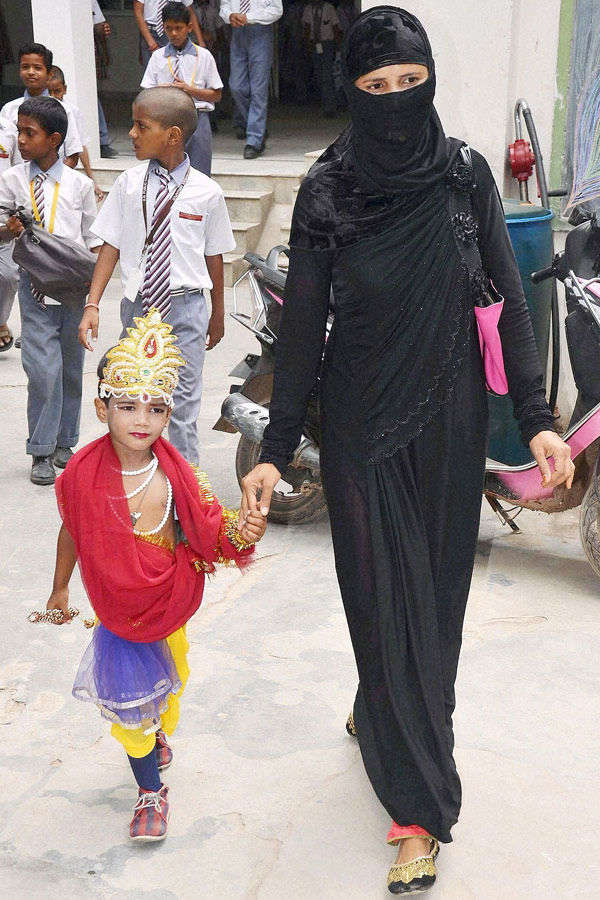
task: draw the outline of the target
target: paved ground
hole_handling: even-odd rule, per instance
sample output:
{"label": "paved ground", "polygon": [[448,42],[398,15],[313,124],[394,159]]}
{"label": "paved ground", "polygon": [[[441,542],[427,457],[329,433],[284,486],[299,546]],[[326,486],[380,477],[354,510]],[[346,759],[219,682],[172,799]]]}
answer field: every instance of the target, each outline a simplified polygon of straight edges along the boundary
{"label": "paved ground", "polygon": [[[27,624],[26,613],[44,604],[50,589],[57,521],[52,489],[30,485],[24,448],[26,389],[18,352],[0,354],[0,446],[3,480],[0,538],[0,598],[3,637],[0,664],[0,883],[2,896],[19,898],[261,898],[384,898],[387,867],[393,855],[384,841],[388,823],[366,780],[356,744],[343,731],[353,697],[355,670],[335,579],[327,523],[290,529],[272,526],[260,549],[255,570],[243,577],[225,570],[208,587],[203,607],[190,625],[192,674],[174,744],[175,762],[168,774],[175,816],[167,842],[159,846],[131,847],[125,834],[135,793],[128,765],[93,708],[70,698],[71,679],[90,634],[78,622],[63,628]],[[485,508],[458,683],[457,758],[463,779],[465,807],[452,844],[441,851],[439,884],[430,892],[431,899],[600,898],[600,874],[597,860],[600,591],[578,543],[576,514],[551,518],[526,512],[521,515],[522,536],[510,536]],[[253,345],[253,338],[231,322],[225,342],[208,357],[206,397],[200,423],[204,462],[220,497],[231,504],[239,497],[233,468],[236,438],[210,431],[228,384],[226,373]],[[86,368],[82,443],[101,433],[92,413],[95,359]],[[118,335],[116,293],[104,306],[100,348]],[[88,611],[80,583],[73,582],[73,602]]]}

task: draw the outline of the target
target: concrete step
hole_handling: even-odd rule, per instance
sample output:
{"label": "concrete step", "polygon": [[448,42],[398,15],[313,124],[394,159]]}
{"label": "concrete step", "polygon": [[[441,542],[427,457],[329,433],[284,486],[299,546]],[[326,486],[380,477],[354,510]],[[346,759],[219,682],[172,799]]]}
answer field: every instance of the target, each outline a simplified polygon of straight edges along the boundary
{"label": "concrete step", "polygon": [[248,264],[244,261],[243,256],[234,251],[223,255],[224,268],[224,281],[225,287],[231,287],[235,281],[243,272],[247,268]]}
{"label": "concrete step", "polygon": [[236,242],[236,246],[235,251],[242,254],[255,249],[262,230],[262,222],[241,222],[231,221],[232,228]]}
{"label": "concrete step", "polygon": [[224,193],[230,217],[234,221],[263,222],[273,202],[274,194],[273,190],[244,190],[226,189]]}

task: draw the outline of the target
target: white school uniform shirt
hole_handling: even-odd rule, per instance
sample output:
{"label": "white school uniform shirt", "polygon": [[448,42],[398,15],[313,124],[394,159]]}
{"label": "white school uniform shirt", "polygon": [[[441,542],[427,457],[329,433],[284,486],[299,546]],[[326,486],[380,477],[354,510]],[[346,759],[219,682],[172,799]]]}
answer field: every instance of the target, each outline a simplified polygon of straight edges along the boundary
{"label": "white school uniform shirt", "polygon": [[[157,0],[143,0],[142,4],[143,8],[143,16],[146,23],[154,27],[162,20],[162,9],[165,5],[164,0],[162,3]],[[194,0],[179,0],[187,7],[191,6]]]}
{"label": "white school uniform shirt", "polygon": [[[52,217],[52,210],[57,184],[56,205],[52,233],[72,240],[81,246],[91,249],[103,243],[91,232],[91,226],[95,218],[97,210],[93,185],[89,178],[67,166],[59,159],[46,172],[47,177],[43,183],[44,199],[44,227],[49,230]],[[31,198],[31,181],[42,171],[34,161],[19,164],[3,172],[0,178],[0,206],[15,206],[22,205],[29,214],[33,215],[33,206]],[[46,303],[54,304],[58,302],[46,296]]]}
{"label": "white school uniform shirt", "polygon": [[[190,39],[180,52],[170,43],[165,46],[154,51],[149,61],[140,86],[144,89],[173,82],[176,60],[179,55],[179,70],[180,80],[184,81],[191,86],[202,89],[219,89],[223,87],[223,83],[219,75],[214,57],[207,49],[196,46]],[[210,111],[214,109],[214,103],[193,98],[196,108]]]}
{"label": "white school uniform shirt", "polygon": [[[247,18],[248,24],[257,24],[268,25],[272,24],[281,18],[283,11],[282,0],[250,0],[250,7],[246,14]],[[227,24],[229,24],[229,18],[231,13],[240,13],[240,0],[221,0],[220,11],[220,17]]]}
{"label": "white school uniform shirt", "polygon": [[0,123],[0,174],[18,163],[21,158],[18,149],[18,138],[16,132],[11,129],[4,127]]}
{"label": "white school uniform shirt", "polygon": [[[0,175],[17,163],[17,156],[20,160],[17,144],[17,134],[7,129],[0,127]],[[14,270],[15,266],[12,260],[13,242],[6,243],[0,243],[0,267],[3,260],[5,268],[7,265]],[[0,220],[4,221],[6,217],[4,210],[0,210]],[[0,283],[3,277],[0,273]]]}
{"label": "white school uniform shirt", "polygon": [[[67,133],[64,141],[59,150],[59,157],[70,156],[76,153],[81,153],[83,146],[73,114],[65,107],[67,113],[68,123]],[[9,127],[16,132],[17,128],[18,114],[19,107],[27,99],[31,99],[28,91],[25,91],[24,96],[16,99],[5,104],[0,111],[0,126]],[[49,91],[47,89],[42,92],[41,96],[50,96]],[[21,163],[22,158],[18,152],[18,159]]]}
{"label": "white school uniform shirt", "polygon": [[90,137],[86,132],[86,128],[82,112],[78,107],[65,97],[60,101],[69,116],[71,114],[76,124],[79,136],[84,148],[86,146],[90,143]]}
{"label": "white school uniform shirt", "polygon": [[[171,246],[170,267],[170,285],[172,291],[184,289],[212,289],[212,283],[206,264],[205,256],[224,254],[234,249],[235,242],[223,193],[219,185],[201,172],[190,167],[187,180],[170,211]],[[187,154],[185,159],[171,174],[155,160],[127,169],[120,174],[104,202],[92,227],[93,234],[119,250],[122,284],[124,290],[128,278],[140,264],[146,234],[150,231],[155,200],[160,182],[155,170],[170,176],[170,191],[174,192],[184,178],[189,166]],[[142,199],[143,187],[147,172],[147,229],[144,223]]]}
{"label": "white school uniform shirt", "polygon": [[92,0],[92,15],[93,25],[100,24],[106,20],[99,5],[98,0]]}

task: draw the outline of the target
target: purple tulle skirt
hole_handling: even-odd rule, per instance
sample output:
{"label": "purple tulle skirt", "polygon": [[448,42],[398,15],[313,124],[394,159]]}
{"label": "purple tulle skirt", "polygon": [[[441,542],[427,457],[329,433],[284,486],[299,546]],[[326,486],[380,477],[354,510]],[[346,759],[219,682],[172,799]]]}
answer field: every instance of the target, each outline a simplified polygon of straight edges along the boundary
{"label": "purple tulle skirt", "polygon": [[100,623],[95,627],[92,639],[83,657],[76,676],[73,688],[74,697],[81,700],[94,702],[99,706],[104,717],[128,729],[141,728],[148,734],[160,728],[160,715],[168,709],[168,695],[178,693],[181,685],[171,651],[166,640],[149,643],[139,643],[128,641],[113,634]]}

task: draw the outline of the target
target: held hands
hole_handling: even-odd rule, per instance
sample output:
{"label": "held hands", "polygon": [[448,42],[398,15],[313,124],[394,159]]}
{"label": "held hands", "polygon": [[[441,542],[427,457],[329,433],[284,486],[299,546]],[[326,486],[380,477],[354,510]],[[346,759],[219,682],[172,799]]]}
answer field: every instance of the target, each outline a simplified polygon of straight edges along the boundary
{"label": "held hands", "polygon": [[[542,476],[542,486],[546,488],[551,487],[553,488],[565,482],[568,490],[572,486],[575,468],[570,456],[571,452],[569,445],[562,441],[560,437],[553,431],[545,430],[534,436],[529,444],[532,453],[540,469]],[[553,474],[547,461],[548,456],[554,458],[555,468]]]}
{"label": "held hands", "polygon": [[72,619],[71,615],[69,613],[68,605],[69,593],[68,588],[64,588],[52,592],[46,606],[46,611],[59,610],[63,613],[63,620],[57,624],[62,624]]}
{"label": "held hands", "polygon": [[[281,478],[281,473],[272,463],[264,463],[255,467],[242,481],[242,491],[241,516],[243,521],[250,514],[259,514],[266,518],[269,511],[273,491],[276,485]],[[259,490],[262,494],[259,502],[258,497]]]}
{"label": "held hands", "polygon": [[252,543],[257,543],[264,536],[267,525],[267,519],[259,513],[248,512],[244,517],[240,511],[238,522],[238,530],[243,540]]}

